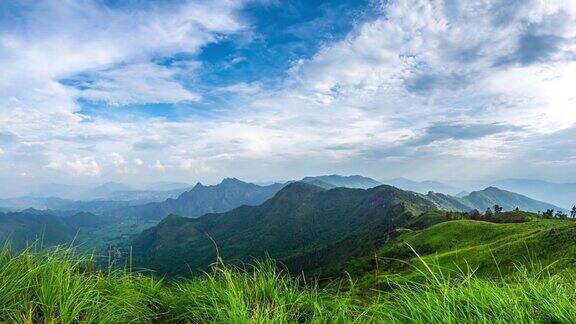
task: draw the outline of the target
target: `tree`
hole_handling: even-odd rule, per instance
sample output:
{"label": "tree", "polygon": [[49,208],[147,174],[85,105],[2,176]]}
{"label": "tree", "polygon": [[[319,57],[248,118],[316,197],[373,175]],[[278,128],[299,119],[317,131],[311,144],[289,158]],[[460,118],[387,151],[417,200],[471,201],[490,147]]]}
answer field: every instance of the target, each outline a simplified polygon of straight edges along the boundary
{"label": "tree", "polygon": [[468,213],[470,219],[474,220],[478,220],[482,219],[482,216],[480,212],[476,209],[474,209],[474,210]]}
{"label": "tree", "polygon": [[517,207],[513,210],[517,212],[520,211],[519,207]]}
{"label": "tree", "polygon": [[561,211],[557,211],[555,217],[564,219],[567,218],[567,214],[565,214],[565,213]]}
{"label": "tree", "polygon": [[543,213],[543,216],[547,218],[552,218],[554,215],[554,209],[547,209],[546,212]]}
{"label": "tree", "polygon": [[485,217],[488,219],[492,218],[494,215],[493,210],[492,212],[491,208],[488,208],[485,213]]}
{"label": "tree", "polygon": [[497,204],[493,207],[494,209],[494,213],[497,214],[501,213],[503,211],[503,207],[502,207]]}
{"label": "tree", "polygon": [[574,207],[573,205],[571,212],[571,216],[573,219],[576,218],[576,204]]}

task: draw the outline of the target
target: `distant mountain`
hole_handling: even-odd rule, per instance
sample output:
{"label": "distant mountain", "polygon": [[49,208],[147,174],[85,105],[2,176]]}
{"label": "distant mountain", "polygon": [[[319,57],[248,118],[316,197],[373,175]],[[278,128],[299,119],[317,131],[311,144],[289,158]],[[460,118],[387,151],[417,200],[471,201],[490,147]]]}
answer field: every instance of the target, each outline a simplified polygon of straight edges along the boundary
{"label": "distant mountain", "polygon": [[532,199],[522,195],[512,192],[499,189],[495,187],[489,187],[481,191],[476,191],[469,194],[469,195],[462,198],[477,208],[484,209],[498,204],[506,210],[511,210],[517,207],[525,211],[530,211],[534,212],[543,211],[547,209],[561,210],[562,208],[548,203]]}
{"label": "distant mountain", "polygon": [[424,212],[433,212],[437,210],[431,202],[419,195],[388,186],[381,186],[365,190],[361,189],[339,188],[328,190],[302,182],[295,182],[286,186],[272,198],[259,206],[242,206],[225,213],[205,215],[195,219],[173,216],[166,217],[158,226],[144,231],[133,243],[134,261],[137,266],[155,270],[162,275],[184,275],[203,270],[216,260],[216,249],[222,258],[228,262],[242,261],[249,262],[254,258],[262,258],[269,256],[281,262],[294,272],[307,271],[317,271],[324,267],[343,262],[352,257],[371,253],[376,246],[386,242],[389,233],[401,226],[406,226]]}
{"label": "distant mountain", "polygon": [[147,187],[147,189],[134,189],[128,186],[119,183],[109,182],[93,189],[87,192],[83,195],[88,200],[97,200],[95,199],[122,201],[131,201],[130,205],[150,203],[151,202],[161,202],[170,198],[176,198],[184,192],[191,189],[191,186],[185,183],[178,183],[164,182],[152,184]]}
{"label": "distant mountain", "polygon": [[62,199],[68,199],[72,200],[77,199],[83,199],[83,194],[90,188],[86,186],[71,185],[52,183],[47,184],[43,184],[36,186],[33,191],[26,195],[26,197],[40,198],[49,197],[56,197]]}
{"label": "distant mountain", "polygon": [[[146,189],[135,189],[124,184],[113,182],[108,182],[92,188],[88,186],[79,186],[59,184],[46,184],[37,186],[32,192],[19,198],[12,198],[12,200],[17,199],[46,199],[55,198],[67,200],[82,201],[96,201],[100,200],[123,201],[131,201],[129,205],[142,204],[152,202],[160,202],[170,198],[175,198],[185,191],[192,187],[185,183],[162,182],[148,185]],[[25,207],[38,208],[38,203],[25,206]]]}
{"label": "distant mountain", "polygon": [[177,198],[181,194],[186,191],[191,189],[191,186],[186,188],[174,189],[165,191],[143,190],[116,191],[112,192],[102,199],[120,201],[130,202],[129,205],[137,205],[144,204],[152,202],[161,202],[167,199],[173,198]]}
{"label": "distant mountain", "polygon": [[320,186],[327,189],[338,187],[354,188],[365,189],[372,188],[381,185],[381,183],[375,180],[370,178],[357,175],[348,176],[334,175],[327,175],[323,176],[305,177],[300,181]]}
{"label": "distant mountain", "polygon": [[[307,177],[309,178],[305,178],[301,181],[303,182],[320,187],[326,189],[331,189],[339,187],[339,186],[335,185],[334,185],[318,179]],[[347,187],[345,186],[341,186],[340,187]]]}
{"label": "distant mountain", "polygon": [[92,197],[92,199],[103,198],[108,198],[112,194],[116,192],[123,192],[135,190],[129,186],[120,183],[112,182],[107,182],[90,190],[86,195]]}
{"label": "distant mountain", "polygon": [[470,211],[474,209],[478,209],[484,212],[484,208],[478,208],[474,206],[463,197],[457,197],[435,192],[430,191],[425,197],[436,205],[437,208],[450,211],[456,211],[465,212]]}
{"label": "distant mountain", "polygon": [[51,197],[47,198],[25,197],[20,198],[0,199],[0,207],[11,210],[20,211],[25,209],[52,210],[60,212],[71,211],[80,212],[80,211],[98,214],[102,214],[112,210],[133,205],[138,202],[102,200],[88,201],[77,201]]}
{"label": "distant mountain", "polygon": [[27,196],[25,197],[2,199],[0,199],[0,208],[14,211],[18,211],[29,208],[36,209],[51,209],[55,207],[59,207],[68,203],[74,202],[72,200],[68,200],[57,198],[44,198]]}
{"label": "distant mountain", "polygon": [[0,245],[8,241],[12,250],[16,252],[37,241],[44,246],[49,246],[59,244],[70,243],[76,234],[76,230],[61,218],[53,215],[42,213],[33,213],[11,212],[9,213],[0,213]]}
{"label": "distant mountain", "polygon": [[539,200],[546,201],[564,208],[569,209],[576,204],[576,183],[556,183],[539,180],[519,179],[505,179],[503,180],[495,181],[492,185],[503,189],[508,190],[532,197]]}
{"label": "distant mountain", "polygon": [[146,190],[151,191],[169,191],[190,189],[192,187],[190,184],[181,182],[158,182],[150,184],[146,185]]}
{"label": "distant mountain", "polygon": [[483,211],[497,204],[505,209],[505,211],[513,210],[517,207],[522,210],[533,212],[545,211],[548,209],[561,210],[566,211],[565,209],[548,203],[532,199],[523,195],[493,187],[489,187],[480,191],[475,191],[463,197],[456,197],[438,193],[430,192],[425,196],[435,203],[439,208],[448,210],[459,211],[465,211],[475,209]]}
{"label": "distant mountain", "polygon": [[455,195],[463,191],[462,189],[443,183],[435,181],[424,181],[420,182],[414,181],[404,178],[397,178],[383,181],[383,183],[397,187],[401,189],[406,190],[412,191],[424,194],[428,193],[429,191],[438,192],[451,195]]}
{"label": "distant mountain", "polygon": [[467,191],[462,191],[458,193],[454,196],[461,198],[469,195],[471,193]]}
{"label": "distant mountain", "polygon": [[168,199],[163,202],[123,208],[110,212],[111,215],[122,216],[137,217],[141,219],[154,219],[159,220],[170,214],[174,214],[187,217],[197,217],[209,213],[225,212],[242,205],[258,205],[275,195],[285,184],[275,184],[267,186],[259,186],[255,184],[244,182],[234,178],[226,178],[220,184],[211,186],[205,186],[199,183],[190,190],[183,193],[176,199]]}

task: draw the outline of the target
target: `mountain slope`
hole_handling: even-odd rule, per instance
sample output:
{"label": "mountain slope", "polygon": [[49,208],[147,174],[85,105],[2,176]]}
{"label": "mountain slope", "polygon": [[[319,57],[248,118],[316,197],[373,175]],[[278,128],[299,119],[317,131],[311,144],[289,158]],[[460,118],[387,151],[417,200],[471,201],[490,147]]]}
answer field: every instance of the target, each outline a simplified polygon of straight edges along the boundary
{"label": "mountain slope", "polygon": [[553,263],[560,268],[573,265],[573,261],[576,256],[576,246],[573,241],[576,236],[576,228],[572,220],[547,219],[537,218],[538,215],[521,212],[508,212],[503,214],[520,214],[529,216],[529,221],[517,223],[493,223],[471,220],[457,220],[439,223],[419,231],[405,231],[376,253],[381,260],[389,260],[380,264],[382,270],[394,272],[414,270],[409,264],[421,266],[422,262],[416,256],[410,247],[417,251],[420,257],[430,264],[435,264],[446,270],[474,269],[476,275],[498,277],[518,271],[518,265],[523,264],[527,266],[546,266]]}
{"label": "mountain slope", "polygon": [[440,209],[451,211],[469,211],[477,208],[468,202],[464,197],[458,197],[447,195],[442,193],[438,193],[430,191],[425,197],[436,205]]}
{"label": "mountain slope", "polygon": [[154,219],[159,220],[171,214],[174,214],[187,217],[197,217],[209,213],[225,212],[242,205],[258,205],[275,195],[284,185],[282,184],[275,184],[267,186],[259,186],[255,184],[244,182],[234,178],[226,178],[219,185],[207,186],[198,184],[190,190],[183,193],[176,199],[168,199],[164,202],[148,204],[123,208],[110,212],[110,215],[125,217],[136,217],[142,219]]}
{"label": "mountain slope", "polygon": [[13,251],[17,251],[23,249],[29,244],[39,241],[44,246],[49,246],[59,244],[63,244],[71,242],[76,233],[76,229],[69,225],[61,218],[53,215],[42,213],[32,213],[13,212],[9,213],[0,213],[0,244],[10,241],[10,246]]}
{"label": "mountain slope", "polygon": [[320,186],[327,189],[339,187],[366,189],[375,187],[381,185],[381,183],[375,180],[370,178],[357,175],[348,176],[334,175],[327,175],[323,176],[305,177],[300,181]]}
{"label": "mountain slope", "polygon": [[426,195],[428,199],[436,204],[438,208],[454,211],[468,211],[473,209],[477,209],[483,211],[496,205],[502,206],[504,210],[509,211],[518,208],[525,211],[535,212],[544,211],[548,209],[561,210],[565,211],[563,208],[544,202],[532,199],[528,197],[512,192],[493,187],[489,187],[480,191],[475,191],[463,197],[457,197],[431,192]]}
{"label": "mountain slope", "polygon": [[243,206],[226,213],[206,215],[197,219],[169,216],[157,226],[143,232],[133,243],[135,265],[156,270],[161,274],[184,275],[203,270],[216,259],[216,247],[221,257],[229,261],[250,261],[254,258],[263,258],[268,255],[286,264],[291,271],[317,271],[331,261],[321,257],[330,253],[332,245],[340,243],[338,251],[340,256],[353,257],[369,252],[377,245],[385,242],[388,232],[404,224],[423,212],[436,210],[433,204],[419,195],[388,186],[381,186],[366,190],[345,188],[325,189],[301,182],[294,182],[278,192],[273,198],[258,206]]}
{"label": "mountain slope", "polygon": [[505,179],[494,182],[493,186],[525,195],[539,200],[546,201],[564,208],[569,209],[576,204],[576,183],[556,183],[539,180],[519,179]]}
{"label": "mountain slope", "polygon": [[475,191],[466,196],[461,199],[477,209],[484,210],[497,204],[504,208],[504,210],[511,210],[517,207],[525,211],[529,211],[533,212],[544,211],[547,209],[561,210],[561,208],[548,203],[539,201],[513,192],[502,190],[495,187],[489,187],[481,191]]}

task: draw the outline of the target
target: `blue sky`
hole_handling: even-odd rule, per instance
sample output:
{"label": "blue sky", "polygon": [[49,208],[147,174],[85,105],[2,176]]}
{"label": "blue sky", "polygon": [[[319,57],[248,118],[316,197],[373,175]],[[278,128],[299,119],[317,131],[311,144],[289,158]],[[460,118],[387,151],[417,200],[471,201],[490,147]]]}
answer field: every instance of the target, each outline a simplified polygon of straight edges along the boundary
{"label": "blue sky", "polygon": [[[217,41],[206,43],[200,50],[192,52],[181,51],[154,55],[149,59],[156,65],[181,71],[173,77],[185,88],[200,95],[202,100],[193,100],[182,103],[158,103],[130,104],[124,105],[122,110],[107,110],[108,102],[79,100],[83,114],[100,116],[124,118],[127,113],[131,114],[140,113],[148,117],[161,117],[171,120],[194,118],[211,117],[214,111],[220,111],[233,108],[236,103],[233,90],[249,92],[257,87],[262,90],[274,90],[282,86],[282,82],[288,75],[288,71],[296,60],[311,58],[323,44],[342,40],[354,27],[358,22],[375,16],[380,9],[368,1],[292,1],[284,3],[276,2],[249,2],[236,13],[238,21],[245,25],[235,33],[216,35]],[[93,81],[94,75],[82,73],[60,81],[65,84],[82,89]],[[194,73],[189,73],[188,63],[195,64]]]}
{"label": "blue sky", "polygon": [[576,147],[571,140],[576,118],[576,7],[575,1],[509,0],[297,1],[264,0],[166,1],[109,1],[79,0],[9,1],[0,2],[0,157],[0,178],[7,182],[99,182],[113,180],[134,183],[166,180],[214,182],[227,176],[260,181],[328,173],[363,174],[380,179],[399,177],[446,180],[523,177],[575,182]]}

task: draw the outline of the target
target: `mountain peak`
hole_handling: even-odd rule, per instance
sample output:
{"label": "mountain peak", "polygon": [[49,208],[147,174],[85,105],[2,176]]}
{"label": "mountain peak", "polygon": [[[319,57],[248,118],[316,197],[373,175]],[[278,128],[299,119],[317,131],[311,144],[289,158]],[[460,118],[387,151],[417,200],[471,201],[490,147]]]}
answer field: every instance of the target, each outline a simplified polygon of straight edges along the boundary
{"label": "mountain peak", "polygon": [[316,176],[312,177],[311,176],[303,178],[302,181],[307,183],[324,184],[323,187],[342,187],[355,188],[366,189],[374,187],[381,185],[381,183],[371,178],[366,177],[358,175],[345,176],[333,174],[333,175]]}
{"label": "mountain peak", "polygon": [[482,190],[469,193],[471,194],[458,199],[465,201],[474,208],[481,210],[493,206],[497,204],[501,206],[506,210],[511,210],[517,207],[523,210],[528,211],[535,212],[548,209],[562,210],[562,208],[545,202],[539,201],[517,193],[500,189],[494,186],[490,186]]}
{"label": "mountain peak", "polygon": [[132,188],[126,185],[120,183],[114,182],[107,182],[105,183],[100,185],[92,189],[90,193],[95,196],[98,197],[100,196],[109,194],[113,192],[120,191],[127,191],[132,190]]}
{"label": "mountain peak", "polygon": [[276,194],[274,198],[278,199],[279,198],[287,198],[300,197],[322,191],[327,190],[317,185],[312,184],[301,181],[296,181],[298,182],[293,182],[287,185],[281,190]]}
{"label": "mountain peak", "polygon": [[228,177],[223,179],[220,184],[224,185],[237,184],[247,184],[247,183],[240,180],[236,178],[232,177]]}

